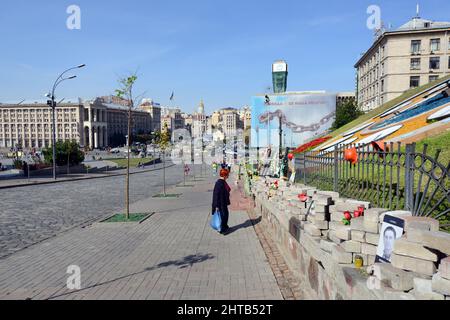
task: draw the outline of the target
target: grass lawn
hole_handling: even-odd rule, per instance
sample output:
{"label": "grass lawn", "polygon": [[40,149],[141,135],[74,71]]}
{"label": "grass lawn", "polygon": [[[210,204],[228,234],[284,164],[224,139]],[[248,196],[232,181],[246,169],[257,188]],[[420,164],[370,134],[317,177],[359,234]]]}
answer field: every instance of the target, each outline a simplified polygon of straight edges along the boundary
{"label": "grass lawn", "polygon": [[424,144],[428,144],[427,154],[433,157],[435,156],[437,150],[440,148],[441,152],[438,159],[441,164],[445,166],[449,163],[450,159],[450,131],[448,131],[438,135],[424,139],[416,143],[416,152],[422,152]]}
{"label": "grass lawn", "polygon": [[[130,167],[137,167],[140,162],[143,163],[147,163],[153,160],[153,158],[130,158]],[[127,167],[127,159],[125,158],[122,158],[118,159],[109,159],[107,160],[115,163],[120,167]]]}

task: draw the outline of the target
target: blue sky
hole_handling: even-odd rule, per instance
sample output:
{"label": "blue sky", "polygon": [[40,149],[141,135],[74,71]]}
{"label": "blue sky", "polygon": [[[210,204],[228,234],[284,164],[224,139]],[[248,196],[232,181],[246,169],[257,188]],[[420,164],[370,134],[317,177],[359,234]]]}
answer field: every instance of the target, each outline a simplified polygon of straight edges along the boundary
{"label": "blue sky", "polygon": [[[380,5],[383,22],[396,28],[415,15],[417,1],[401,0],[392,1],[356,0],[341,1],[231,0],[227,1],[205,0],[150,1],[124,0],[44,0],[29,1],[21,0],[2,0],[0,15],[0,102],[19,101],[23,99],[41,99],[59,73],[72,65],[86,63],[87,67],[76,72],[79,78],[62,84],[57,93],[58,97],[78,97],[89,98],[113,93],[119,76],[138,70],[139,79],[136,91],[165,105],[176,105],[191,113],[203,97],[208,112],[220,107],[250,105],[252,95],[263,92],[271,83],[271,65],[274,60],[285,59],[289,65],[288,90],[317,90],[340,91],[354,90],[355,83],[354,62],[371,44],[374,34],[366,27],[367,7],[372,4]],[[420,1],[422,18],[450,21],[450,0],[428,0]],[[74,4],[81,8],[81,30],[66,29],[67,7]],[[175,90],[175,101],[169,102],[171,92]]]}

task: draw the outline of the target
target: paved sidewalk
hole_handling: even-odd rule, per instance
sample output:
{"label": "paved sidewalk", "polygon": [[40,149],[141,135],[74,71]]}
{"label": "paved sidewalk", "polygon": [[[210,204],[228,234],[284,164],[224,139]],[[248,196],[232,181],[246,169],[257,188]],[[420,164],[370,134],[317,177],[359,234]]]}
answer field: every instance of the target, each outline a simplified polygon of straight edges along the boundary
{"label": "paved sidewalk", "polygon": [[[247,213],[243,210],[238,211],[232,207],[230,218],[231,233],[226,236],[221,235],[209,228],[211,193],[214,180],[208,177],[195,182],[195,187],[181,187],[172,189],[167,193],[183,193],[178,199],[161,199],[149,198],[133,203],[132,212],[156,212],[141,224],[95,224],[87,228],[74,230],[31,247],[0,261],[0,299],[193,299],[223,300],[232,299],[283,299],[279,287]],[[67,269],[71,265],[78,265],[81,269],[81,290],[75,291],[66,289]]]}

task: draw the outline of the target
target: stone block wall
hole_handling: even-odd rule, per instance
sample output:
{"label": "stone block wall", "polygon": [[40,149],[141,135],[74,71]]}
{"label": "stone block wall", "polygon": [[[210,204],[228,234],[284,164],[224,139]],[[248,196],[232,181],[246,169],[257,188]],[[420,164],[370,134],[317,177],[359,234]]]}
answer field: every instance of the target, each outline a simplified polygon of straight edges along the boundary
{"label": "stone block wall", "polygon": [[[342,198],[338,193],[322,191],[303,185],[293,185],[288,187],[284,181],[278,181],[278,188],[273,187],[274,178],[260,178],[252,183],[252,190],[255,200],[255,212],[263,217],[262,222],[267,231],[277,244],[291,270],[300,281],[304,296],[311,299],[355,299],[359,300],[380,299],[450,299],[450,234],[439,231],[439,223],[432,218],[413,217],[409,211],[390,211],[380,208],[372,208],[369,202]],[[385,213],[405,220],[405,232],[400,239],[396,240],[391,258],[391,264],[374,263],[383,219]],[[352,219],[350,225],[344,225],[343,220],[345,210],[352,213],[360,207],[364,207],[364,216]],[[363,260],[363,268],[357,268],[354,261],[358,258]],[[306,195],[303,203],[299,198],[300,194]]]}

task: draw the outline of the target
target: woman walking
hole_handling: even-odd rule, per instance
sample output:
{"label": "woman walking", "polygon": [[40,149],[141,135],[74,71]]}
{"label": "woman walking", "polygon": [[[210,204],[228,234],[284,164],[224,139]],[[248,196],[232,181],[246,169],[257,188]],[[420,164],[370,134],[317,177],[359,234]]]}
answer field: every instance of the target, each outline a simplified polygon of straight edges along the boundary
{"label": "woman walking", "polygon": [[228,222],[229,214],[228,207],[230,204],[230,193],[231,189],[226,181],[229,176],[229,171],[223,168],[220,172],[220,177],[217,181],[215,185],[213,193],[212,208],[212,214],[219,210],[221,214],[222,225],[221,223],[221,231],[220,233],[225,235],[229,229]]}

